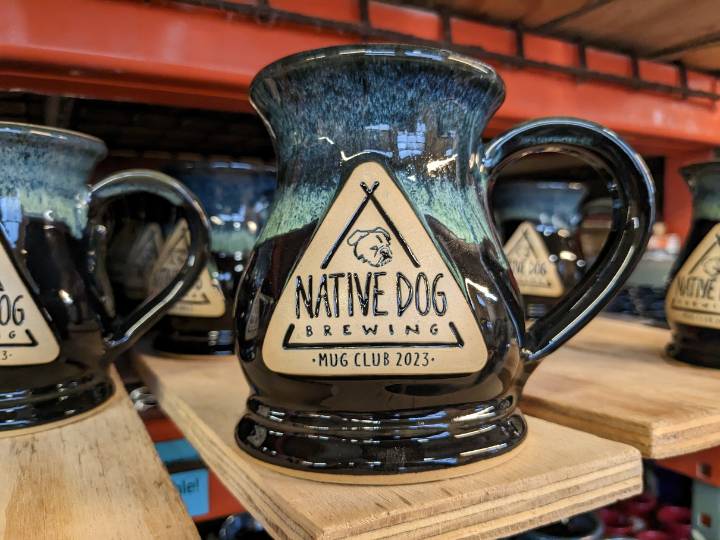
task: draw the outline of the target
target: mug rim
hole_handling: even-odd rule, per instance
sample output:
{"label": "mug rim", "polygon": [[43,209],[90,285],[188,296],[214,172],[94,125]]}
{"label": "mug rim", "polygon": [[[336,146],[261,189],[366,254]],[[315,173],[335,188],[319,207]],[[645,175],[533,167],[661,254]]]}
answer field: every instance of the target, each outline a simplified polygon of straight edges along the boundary
{"label": "mug rim", "polygon": [[84,146],[90,149],[94,149],[99,155],[103,155],[107,152],[107,148],[104,142],[100,139],[94,136],[80,132],[62,128],[52,127],[22,122],[6,121],[0,121],[0,133],[10,133],[22,135],[40,135],[51,139],[58,142],[73,144],[77,146]]}
{"label": "mug rim", "polygon": [[701,162],[693,163],[679,168],[679,171],[682,176],[686,178],[696,174],[704,169],[720,169],[720,158],[715,160],[709,160]]}
{"label": "mug rim", "polygon": [[489,77],[493,85],[497,87],[501,96],[505,96],[505,84],[494,68],[478,59],[446,49],[417,45],[397,43],[365,43],[363,44],[347,44],[307,50],[282,57],[265,66],[257,72],[250,85],[250,96],[254,95],[254,89],[262,80],[275,77],[303,65],[319,62],[325,60],[354,59],[360,57],[412,60],[421,63],[436,64],[449,64],[457,69]]}

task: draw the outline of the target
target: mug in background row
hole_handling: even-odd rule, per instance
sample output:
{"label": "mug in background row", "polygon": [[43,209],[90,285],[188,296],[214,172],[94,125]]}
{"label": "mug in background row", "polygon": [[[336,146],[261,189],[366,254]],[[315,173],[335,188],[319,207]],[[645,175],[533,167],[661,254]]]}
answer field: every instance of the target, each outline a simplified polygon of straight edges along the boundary
{"label": "mug in background row", "polygon": [[492,195],[492,206],[504,243],[504,250],[524,301],[528,318],[532,319],[544,316],[566,291],[575,286],[587,269],[580,242],[580,226],[582,219],[582,207],[587,195],[587,188],[579,182],[501,180],[497,182]]}
{"label": "mug in background row", "polygon": [[[276,184],[274,168],[250,161],[181,161],[162,168],[192,191],[202,204],[211,224],[210,258],[206,269],[187,294],[173,305],[167,314],[155,327],[154,348],[164,352],[187,355],[232,354],[234,345],[234,328],[232,307],[236,285],[258,233],[266,221]],[[147,197],[142,199],[129,200],[121,213],[121,232],[111,246],[110,261],[113,281],[123,290],[126,297],[135,302],[168,283],[187,256],[187,228],[184,221],[175,219],[177,213],[171,206]]]}
{"label": "mug in background row", "polygon": [[[108,370],[110,363],[156,323],[175,301],[187,292],[205,264],[209,225],[198,201],[187,189],[167,175],[147,170],[130,170],[117,173],[88,188],[87,182],[94,167],[107,151],[100,139],[65,130],[5,122],[0,123],[0,324],[0,429],[6,430],[32,426],[69,417],[90,410],[110,397],[114,389]],[[140,194],[155,194],[170,202],[188,224],[190,233],[189,254],[170,283],[126,315],[118,314],[106,269],[107,246],[114,220],[112,207],[124,197]]]}

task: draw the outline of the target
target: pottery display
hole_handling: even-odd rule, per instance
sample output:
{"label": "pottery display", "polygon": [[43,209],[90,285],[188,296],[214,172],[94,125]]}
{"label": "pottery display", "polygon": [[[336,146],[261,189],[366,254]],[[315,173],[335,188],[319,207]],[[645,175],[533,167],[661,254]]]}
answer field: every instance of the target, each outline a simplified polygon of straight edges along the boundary
{"label": "pottery display", "polygon": [[[527,436],[527,425],[517,405],[524,382],[543,357],[561,345],[592,319],[624,282],[642,254],[654,216],[654,186],[644,162],[624,141],[603,127],[579,119],[547,118],[519,125],[484,146],[481,137],[485,125],[504,99],[504,85],[492,68],[472,58],[425,47],[375,44],[345,46],[297,54],[263,68],[253,81],[250,94],[273,139],[278,161],[278,187],[268,220],[255,245],[239,285],[236,302],[237,351],[252,392],[236,432],[237,443],[252,456],[273,464],[307,471],[361,475],[416,472],[458,466],[498,456],[517,448]],[[523,155],[551,151],[569,152],[595,164],[614,196],[613,226],[599,260],[533,325],[526,328],[522,303],[489,210],[489,194],[500,170]]]}
{"label": "pottery display", "polygon": [[668,353],[676,359],[695,364],[720,368],[720,286],[716,283],[720,274],[720,192],[716,189],[720,176],[720,161],[694,164],[680,170],[689,186],[693,197],[693,221],[689,234],[672,270],[670,283],[666,294],[665,313],[672,332],[672,342],[668,347]]}
{"label": "pottery display", "polygon": [[[128,348],[170,308],[171,303],[183,295],[198,276],[206,258],[207,221],[198,202],[185,188],[168,176],[149,170],[130,170],[117,173],[88,188],[87,181],[95,165],[106,153],[105,145],[98,139],[75,132],[32,125],[2,122],[0,126],[1,151],[0,156],[0,277],[0,429],[5,430],[34,426],[70,417],[87,411],[108,399],[114,391],[108,368],[115,357]],[[143,193],[159,195],[177,206],[190,227],[190,254],[168,286],[149,298],[129,314],[118,315],[106,268],[106,256],[113,204],[125,197]]]}
{"label": "pottery display", "polygon": [[497,182],[492,194],[492,206],[504,245],[504,250],[520,292],[523,296],[527,316],[531,319],[543,316],[567,290],[575,286],[587,268],[580,241],[579,229],[582,218],[582,207],[588,189],[579,182],[523,181],[502,180]]}
{"label": "pottery display", "polygon": [[[266,221],[276,184],[274,168],[259,163],[223,161],[180,162],[166,168],[166,172],[181,182],[199,198],[209,218],[211,226],[210,260],[207,269],[189,292],[175,304],[156,327],[158,331],[153,344],[157,350],[183,354],[231,354],[234,347],[234,316],[232,310],[236,286],[258,233]],[[172,230],[165,237],[154,263],[149,265],[150,274],[156,274],[174,265],[167,263],[180,248],[180,257],[185,258],[184,233],[179,230]]]}

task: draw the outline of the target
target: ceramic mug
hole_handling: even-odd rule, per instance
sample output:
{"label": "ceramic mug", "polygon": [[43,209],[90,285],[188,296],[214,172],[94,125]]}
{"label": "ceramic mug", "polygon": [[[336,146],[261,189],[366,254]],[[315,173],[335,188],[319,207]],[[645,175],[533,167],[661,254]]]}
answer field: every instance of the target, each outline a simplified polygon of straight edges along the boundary
{"label": "ceramic mug", "polygon": [[[232,308],[237,284],[258,233],[266,221],[276,184],[274,169],[260,163],[216,160],[212,161],[180,162],[166,168],[166,172],[181,182],[196,195],[203,205],[211,223],[210,256],[207,269],[189,292],[175,304],[156,327],[158,331],[154,340],[154,347],[159,350],[173,353],[206,355],[211,354],[232,354],[234,347],[234,317]],[[169,232],[159,253],[159,258],[152,272],[159,273],[179,247],[183,260],[186,244],[178,244],[182,239],[178,230]]]}
{"label": "ceramic mug", "polygon": [[705,162],[682,168],[681,172],[689,186],[693,197],[693,220],[689,234],[671,272],[670,281],[665,300],[665,313],[672,332],[672,342],[668,347],[669,355],[683,361],[704,366],[720,368],[720,286],[717,282],[720,275],[720,198],[717,187],[720,179],[720,162]]}
{"label": "ceramic mug", "polygon": [[586,270],[586,261],[583,256],[580,241],[580,224],[582,220],[582,205],[587,193],[587,188],[579,182],[527,181],[516,181],[504,180],[497,183],[492,195],[492,205],[504,244],[505,253],[525,304],[526,313],[530,319],[541,317],[553,306],[564,293],[578,282]]}
{"label": "ceramic mug", "polygon": [[[198,201],[176,181],[163,174],[147,170],[133,170],[117,173],[88,188],[87,181],[94,166],[106,153],[105,145],[98,139],[75,132],[39,126],[2,122],[0,126],[0,227],[0,409],[0,429],[7,430],[33,426],[70,417],[88,411],[109,398],[114,390],[108,368],[114,358],[134,343],[188,290],[205,264],[208,225]],[[189,224],[191,235],[190,255],[170,285],[144,302],[126,316],[118,316],[106,269],[106,256],[112,204],[129,194],[157,194],[176,205]]]}
{"label": "ceramic mug", "polygon": [[[504,99],[504,84],[490,66],[456,53],[416,46],[375,44],[343,46],[289,56],[261,70],[250,87],[251,101],[269,128],[278,160],[278,187],[268,221],[257,241],[238,288],[236,307],[238,354],[252,391],[235,436],[242,449],[260,460],[305,471],[351,474],[406,473],[457,466],[509,452],[526,439],[526,423],[517,405],[523,385],[538,362],[581,329],[623,284],[643,252],[654,216],[654,189],[650,173],[639,155],[609,129],[577,119],[549,118],[522,124],[483,146],[481,135],[485,125]],[[594,165],[615,196],[613,227],[599,260],[564,297],[529,328],[489,207],[489,194],[497,174],[508,164],[525,155],[550,151],[573,153]]]}

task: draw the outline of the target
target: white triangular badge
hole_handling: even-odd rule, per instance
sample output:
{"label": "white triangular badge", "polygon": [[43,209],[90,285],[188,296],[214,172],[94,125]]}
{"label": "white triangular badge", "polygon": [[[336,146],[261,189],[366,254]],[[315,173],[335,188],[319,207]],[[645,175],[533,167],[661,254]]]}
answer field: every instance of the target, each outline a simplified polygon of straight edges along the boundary
{"label": "white triangular badge", "polygon": [[47,321],[36,304],[33,297],[25,283],[18,273],[3,243],[0,246],[0,324],[0,367],[51,363],[58,357],[60,350],[58,342]]}
{"label": "white triangular badge", "polygon": [[546,246],[543,240],[530,222],[523,222],[517,228],[505,245],[504,249],[512,271],[518,284],[521,294],[531,296],[549,297],[556,298],[563,294],[564,288],[556,266],[551,260]]}
{"label": "white triangular badge", "polygon": [[269,369],[285,374],[319,376],[452,374],[478,372],[487,362],[487,347],[468,301],[406,197],[382,166],[372,161],[358,166],[342,186],[286,283],[274,310],[263,343],[263,359]]}
{"label": "white triangular badge", "polygon": [[714,226],[697,246],[674,277],[666,296],[666,313],[669,320],[694,326],[720,329],[720,287],[716,283],[720,273],[720,223]]}
{"label": "white triangular badge", "polygon": [[[207,318],[220,317],[224,315],[226,307],[224,295],[218,282],[211,276],[209,268],[206,268],[192,287],[183,298],[176,302],[169,311],[170,315],[185,317],[200,317]],[[180,220],[165,243],[152,272],[151,283],[151,290],[157,291],[168,284],[177,274],[184,264],[188,256],[189,244],[189,233],[186,221]]]}
{"label": "white triangular badge", "polygon": [[156,262],[163,246],[161,229],[158,223],[150,223],[143,227],[127,253],[123,270],[123,282],[126,294],[129,298],[140,299],[145,298],[148,294],[147,288],[152,266],[149,262]]}

